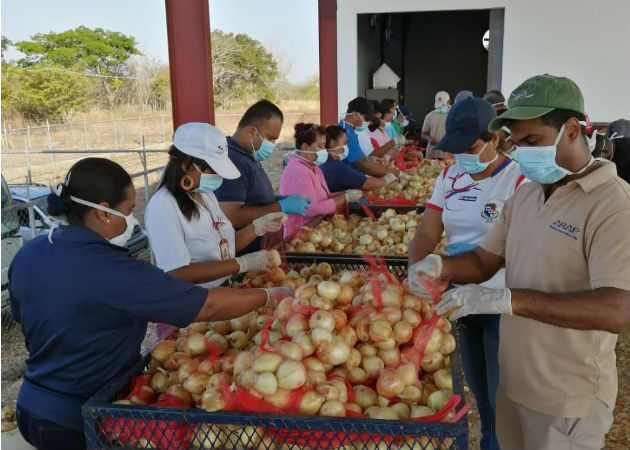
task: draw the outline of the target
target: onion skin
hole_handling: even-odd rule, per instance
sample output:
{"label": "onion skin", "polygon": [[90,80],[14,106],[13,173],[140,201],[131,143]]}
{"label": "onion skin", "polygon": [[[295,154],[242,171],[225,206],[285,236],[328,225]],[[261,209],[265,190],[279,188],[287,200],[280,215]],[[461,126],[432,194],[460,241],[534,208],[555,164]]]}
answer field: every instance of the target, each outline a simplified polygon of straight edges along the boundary
{"label": "onion skin", "polygon": [[350,355],[350,348],[340,337],[335,336],[330,344],[323,343],[318,349],[316,353],[318,358],[324,363],[333,366],[342,364],[346,362]]}
{"label": "onion skin", "polygon": [[355,348],[351,347],[349,356],[346,362],[346,366],[349,367],[357,367],[360,365],[362,358],[360,351]]}
{"label": "onion skin", "polygon": [[341,288],[339,284],[335,282],[327,281],[322,281],[317,286],[317,293],[318,295],[331,301],[335,301],[338,297],[341,292]]}
{"label": "onion skin", "polygon": [[392,408],[388,407],[372,406],[365,410],[365,415],[370,418],[374,419],[389,420],[397,420],[400,418],[396,412]]}
{"label": "onion skin", "polygon": [[276,375],[278,387],[286,389],[296,389],[304,385],[306,378],[306,371],[303,364],[297,361],[285,361],[277,368]]}
{"label": "onion skin", "polygon": [[286,360],[288,359],[296,361],[301,361],[304,357],[304,353],[301,347],[297,344],[293,342],[285,341],[278,341],[274,347],[281,356]]}
{"label": "onion skin", "polygon": [[334,319],[334,329],[338,331],[342,330],[346,325],[348,321],[346,313],[344,311],[337,309],[333,309],[328,312],[332,315]]}
{"label": "onion skin", "polygon": [[267,372],[263,372],[256,377],[255,385],[254,386],[257,391],[264,396],[267,395],[272,395],[276,393],[278,385],[277,380],[273,373]]}
{"label": "onion skin", "polygon": [[425,353],[421,361],[420,366],[423,371],[432,373],[440,369],[444,366],[444,356],[439,352],[435,352],[431,353]]}
{"label": "onion skin", "polygon": [[413,328],[410,323],[403,320],[401,320],[394,325],[393,330],[393,334],[395,339],[398,344],[404,344],[408,343],[411,339],[413,335]]}
{"label": "onion skin", "polygon": [[263,352],[254,360],[252,368],[254,372],[258,373],[269,372],[274,373],[283,362],[283,357],[275,353],[267,352]]}
{"label": "onion skin", "polygon": [[355,385],[353,388],[355,392],[355,402],[364,410],[369,407],[377,404],[377,393],[370,388],[364,385]]}
{"label": "onion skin", "polygon": [[336,299],[336,304],[340,306],[344,306],[349,305],[352,301],[354,297],[354,291],[351,285],[342,283],[340,286],[340,292]]}
{"label": "onion skin", "polygon": [[324,399],[322,395],[312,390],[307,390],[309,391],[305,391],[300,402],[298,406],[298,410],[299,414],[308,415],[316,415],[319,411],[324,402]]}
{"label": "onion skin", "polygon": [[420,386],[406,386],[403,391],[398,397],[405,402],[410,405],[418,405],[422,398],[422,390]]}
{"label": "onion skin", "polygon": [[176,342],[168,340],[167,341],[163,341],[157,344],[151,352],[151,356],[157,360],[163,362],[172,354],[176,351]]}
{"label": "onion skin", "polygon": [[304,385],[305,389],[310,390],[315,389],[318,385],[327,382],[327,375],[325,371],[313,370],[307,370],[306,380]]}
{"label": "onion skin", "polygon": [[365,370],[367,374],[370,378],[378,376],[383,370],[385,366],[384,362],[380,357],[376,356],[369,356],[362,359],[361,367]]}
{"label": "onion skin", "polygon": [[311,355],[315,352],[315,348],[312,342],[310,335],[305,332],[300,332],[292,337],[292,341],[300,346],[302,350],[305,357]]}
{"label": "onion skin", "polygon": [[455,350],[456,345],[456,341],[453,335],[449,333],[446,333],[442,335],[440,346],[440,351],[443,355],[447,355],[451,353]]}
{"label": "onion skin", "polygon": [[162,393],[166,391],[168,384],[168,375],[162,372],[157,372],[152,376],[150,384],[153,390],[158,393]]}
{"label": "onion skin", "polygon": [[386,398],[392,398],[397,396],[403,392],[405,386],[399,374],[395,370],[391,369],[385,369],[380,375],[377,381],[377,385],[376,385],[378,394]]}
{"label": "onion skin", "polygon": [[291,390],[279,387],[278,388],[275,394],[268,396],[264,396],[264,400],[270,403],[274,406],[281,409],[286,409],[289,405],[290,407],[290,403],[292,396]]}
{"label": "onion skin", "polygon": [[192,394],[201,395],[206,389],[206,384],[209,378],[209,374],[199,373],[194,373],[187,378],[183,383],[183,388]]}
{"label": "onion skin", "polygon": [[326,401],[338,401],[340,396],[340,392],[338,388],[330,382],[326,382],[317,386],[315,390],[322,395]]}
{"label": "onion skin", "polygon": [[321,416],[340,417],[345,417],[346,414],[344,405],[341,402],[333,400],[326,401],[321,407],[319,413]]}
{"label": "onion skin", "polygon": [[369,378],[367,372],[363,368],[359,367],[347,367],[347,379],[354,385],[365,383]]}
{"label": "onion skin", "polygon": [[390,408],[397,414],[399,418],[406,419],[410,418],[411,410],[410,406],[403,402],[398,402],[391,406]]}
{"label": "onion skin", "polygon": [[308,324],[310,329],[321,328],[327,329],[332,332],[335,328],[335,319],[333,315],[329,311],[323,310],[318,310],[313,313],[310,318]]}
{"label": "onion skin", "polygon": [[339,336],[346,342],[346,344],[352,348],[354,347],[358,340],[357,334],[356,333],[354,329],[349,325],[345,325],[339,332]]}
{"label": "onion skin", "polygon": [[438,369],[433,375],[434,380],[437,387],[441,389],[446,389],[453,390],[452,380],[452,376],[450,372],[446,369]]}
{"label": "onion skin", "polygon": [[449,394],[443,390],[437,390],[429,395],[427,401],[427,405],[435,411],[438,411],[443,408],[446,403],[448,402],[449,398]]}

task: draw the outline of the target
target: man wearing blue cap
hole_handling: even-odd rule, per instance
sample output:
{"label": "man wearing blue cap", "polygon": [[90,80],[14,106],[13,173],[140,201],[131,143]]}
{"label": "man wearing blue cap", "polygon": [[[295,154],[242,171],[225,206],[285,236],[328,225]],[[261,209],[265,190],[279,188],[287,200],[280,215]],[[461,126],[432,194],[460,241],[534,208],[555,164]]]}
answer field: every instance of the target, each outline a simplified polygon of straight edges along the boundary
{"label": "man wearing blue cap", "polygon": [[502,449],[601,449],[612,422],[618,384],[615,355],[617,334],[628,329],[630,316],[630,186],[617,176],[614,164],[592,158],[586,139],[583,97],[577,85],[567,78],[541,75],[528,79],[513,91],[508,101],[508,109],[490,123],[489,130],[496,130],[505,124],[509,127],[521,170],[532,182],[519,189],[505,204],[499,218],[486,237],[474,250],[455,256],[430,255],[410,268],[410,276],[427,275],[462,284],[484,282],[505,266],[506,288],[500,289],[471,284],[447,291],[438,306],[438,314],[450,312],[452,321],[466,315],[501,314],[499,359],[500,379],[497,395],[497,436]]}
{"label": "man wearing blue cap", "polygon": [[[497,115],[490,104],[479,98],[469,97],[455,103],[446,118],[446,134],[439,143],[440,148],[453,153],[457,164],[447,167],[437,179],[431,196],[409,251],[409,263],[412,264],[432,253],[445,230],[447,238],[446,254],[453,255],[467,251],[479,245],[498,219],[506,201],[526,181],[517,164],[500,151],[502,144],[502,134],[488,132],[488,125]],[[498,355],[500,314],[484,314],[479,316],[463,317],[457,323],[459,342],[467,383],[474,394],[481,421],[481,448],[491,450],[499,449],[495,431],[495,394],[499,378]],[[497,288],[505,288],[505,270],[501,270],[482,286]],[[410,285],[413,291],[419,292],[412,277]]]}

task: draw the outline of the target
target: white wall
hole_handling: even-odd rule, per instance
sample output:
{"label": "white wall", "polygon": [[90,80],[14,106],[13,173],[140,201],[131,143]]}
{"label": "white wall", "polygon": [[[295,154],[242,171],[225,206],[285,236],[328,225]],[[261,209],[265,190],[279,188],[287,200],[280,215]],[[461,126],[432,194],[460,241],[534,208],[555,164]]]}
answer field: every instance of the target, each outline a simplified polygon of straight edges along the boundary
{"label": "white wall", "polygon": [[398,0],[394,2],[385,2],[381,0],[338,0],[337,26],[338,30],[338,69],[339,111],[345,111],[347,102],[357,96],[357,14],[367,13],[408,12],[471,9],[505,8],[503,69],[502,74],[502,91],[507,96],[513,89],[530,76],[545,73],[569,77],[578,84],[584,94],[586,111],[593,122],[608,122],[622,117],[630,119],[630,0],[601,0],[595,3],[590,0]]}

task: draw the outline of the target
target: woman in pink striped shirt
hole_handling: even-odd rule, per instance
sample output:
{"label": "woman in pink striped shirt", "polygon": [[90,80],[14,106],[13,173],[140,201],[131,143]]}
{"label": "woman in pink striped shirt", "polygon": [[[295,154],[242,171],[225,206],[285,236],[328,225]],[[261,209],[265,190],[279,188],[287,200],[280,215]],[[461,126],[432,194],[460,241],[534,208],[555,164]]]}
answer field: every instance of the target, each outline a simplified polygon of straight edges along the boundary
{"label": "woman in pink striped shirt", "polygon": [[326,137],[324,128],[320,125],[309,123],[297,123],[295,127],[295,139],[296,149],[290,154],[288,163],[283,172],[280,183],[280,195],[302,194],[310,198],[311,202],[304,217],[289,214],[287,221],[284,225],[284,236],[288,237],[293,235],[301,226],[318,215],[325,214],[333,214],[337,211],[341,211],[346,203],[358,201],[362,194],[361,190],[350,190],[340,193],[331,193],[321,170],[318,166],[328,161],[328,153],[325,147]]}

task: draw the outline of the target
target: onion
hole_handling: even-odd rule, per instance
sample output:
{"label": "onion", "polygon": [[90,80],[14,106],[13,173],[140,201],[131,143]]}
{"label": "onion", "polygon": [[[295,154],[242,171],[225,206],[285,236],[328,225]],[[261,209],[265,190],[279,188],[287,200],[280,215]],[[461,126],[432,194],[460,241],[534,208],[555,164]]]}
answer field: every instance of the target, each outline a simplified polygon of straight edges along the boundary
{"label": "onion", "polygon": [[425,372],[434,372],[442,368],[444,364],[444,356],[439,352],[434,352],[432,353],[426,353],[424,354],[420,364],[421,369]]}
{"label": "onion", "polygon": [[359,367],[347,367],[347,379],[354,385],[364,383],[369,379],[367,372],[363,368]]}
{"label": "onion", "polygon": [[[194,322],[190,324],[189,324],[187,328],[195,331],[202,334],[206,332],[208,328],[208,322]],[[229,333],[229,328],[228,331]]]}
{"label": "onion", "polygon": [[410,418],[411,410],[410,406],[407,404],[403,402],[399,402],[394,404],[390,407],[396,414],[397,414],[399,418],[406,419]]}
{"label": "onion", "polygon": [[180,382],[182,382],[194,373],[196,373],[198,369],[200,361],[198,360],[188,360],[178,368],[178,378]]}
{"label": "onion", "polygon": [[449,399],[449,395],[446,391],[442,390],[437,390],[429,395],[427,401],[427,405],[435,411],[439,411],[445,406]]}
{"label": "onion", "polygon": [[402,308],[405,309],[411,309],[415,311],[420,312],[422,311],[422,299],[413,295],[409,294],[408,294],[403,297]]}
{"label": "onion", "polygon": [[306,389],[313,389],[320,384],[327,382],[327,375],[325,371],[315,370],[307,370],[306,380],[304,385]]}
{"label": "onion", "polygon": [[339,330],[343,329],[346,325],[348,321],[346,313],[344,311],[337,309],[333,309],[328,312],[332,315],[332,316],[334,320],[334,328],[335,330]]}
{"label": "onion", "polygon": [[336,386],[329,382],[325,382],[318,385],[315,390],[323,396],[326,401],[333,400],[339,400],[340,395],[340,391]]}
{"label": "onion", "polygon": [[179,398],[183,403],[188,404],[192,404],[192,398],[191,394],[180,385],[176,384],[177,385],[171,385],[166,389],[166,394],[175,396]]}
{"label": "onion", "polygon": [[278,283],[282,281],[286,278],[286,276],[283,270],[279,267],[272,267],[267,270],[266,277],[269,280],[274,283]]}
{"label": "onion", "polygon": [[[295,294],[295,298],[297,299],[301,299],[310,300],[311,297],[316,294],[316,287],[312,285],[308,284],[306,284],[296,289]],[[310,275],[309,275],[304,278],[306,278],[310,277]]]}
{"label": "onion", "polygon": [[251,352],[240,352],[236,357],[234,363],[234,367],[233,371],[234,375],[237,375],[248,369],[252,367],[255,359],[255,355]]}
{"label": "onion", "polygon": [[345,367],[341,366],[338,366],[333,368],[333,369],[329,371],[329,375],[333,375],[342,377],[343,378],[348,378],[348,373]]}
{"label": "onion", "polygon": [[311,330],[311,340],[315,348],[318,349],[324,344],[331,343],[333,338],[331,333],[328,329],[320,328],[316,328]]}
{"label": "onion", "polygon": [[300,401],[298,407],[298,413],[305,415],[316,415],[325,401],[322,395],[312,390],[305,391]]}
{"label": "onion", "polygon": [[323,403],[320,409],[319,415],[323,416],[340,417],[345,417],[345,408],[343,404],[338,401],[330,400]]}
{"label": "onion", "polygon": [[359,414],[363,414],[363,412],[361,408],[358,404],[354,403],[347,403],[343,406],[345,406],[346,411],[352,411],[355,413]]}
{"label": "onion", "polygon": [[325,371],[325,367],[324,363],[315,357],[306,357],[302,362],[307,370],[312,370]]}
{"label": "onion", "polygon": [[285,359],[288,359],[297,361],[301,361],[304,357],[304,353],[301,347],[297,344],[293,342],[283,341],[279,341],[275,346],[275,348],[280,355]]}
{"label": "onion", "polygon": [[325,310],[329,310],[333,308],[333,302],[327,298],[321,297],[318,295],[314,295],[310,300],[310,306],[320,309]]}
{"label": "onion", "polygon": [[443,355],[447,355],[451,353],[455,350],[456,345],[456,341],[453,335],[449,333],[446,333],[442,335],[440,346],[440,351]]}
{"label": "onion", "polygon": [[228,334],[230,331],[231,327],[229,319],[224,321],[217,321],[208,323],[208,327],[207,325],[208,330],[211,330],[219,334],[224,335]]}
{"label": "onion", "polygon": [[272,266],[277,267],[281,265],[282,263],[281,257],[278,251],[274,249],[269,251],[268,255],[268,259],[270,262]]}
{"label": "onion", "polygon": [[[229,349],[229,345],[227,339],[223,336],[219,334],[215,333],[211,331],[208,331],[205,336],[206,340],[211,343],[215,344],[214,347],[218,350],[220,355],[224,353],[225,351]],[[204,344],[204,354],[205,352],[205,342]]]}
{"label": "onion", "polygon": [[346,384],[343,379],[337,378],[333,378],[328,382],[337,388],[339,392],[339,400],[343,403],[347,403],[348,401],[348,389]]}
{"label": "onion", "polygon": [[434,414],[436,411],[427,406],[421,405],[417,405],[419,406],[412,406],[411,410],[411,414],[410,417],[413,418],[422,417]]}
{"label": "onion", "polygon": [[286,322],[293,314],[293,298],[287,297],[279,302],[275,310],[275,317],[284,322]]}
{"label": "onion", "polygon": [[332,275],[332,269],[331,265],[327,262],[322,262],[317,265],[316,273],[317,272],[322,278],[327,279]]}
{"label": "onion", "polygon": [[133,405],[135,404],[131,401],[126,399],[118,399],[120,400],[116,400],[111,404],[124,405]]}
{"label": "onion", "polygon": [[236,384],[246,389],[250,389],[254,388],[255,383],[257,375],[253,370],[249,369],[239,374],[236,378]]}
{"label": "onion", "polygon": [[141,388],[141,392],[130,397],[129,399],[133,404],[142,405],[146,405],[154,402],[155,398],[155,392],[151,387],[147,385],[143,385]]}
{"label": "onion", "polygon": [[398,414],[390,407],[372,406],[365,410],[365,415],[370,418],[374,419],[389,420],[398,420],[399,418]]}
{"label": "onion", "polygon": [[157,344],[151,352],[151,356],[157,360],[161,362],[166,361],[172,354],[176,352],[176,342],[168,340],[167,341],[163,341]]}
{"label": "onion", "polygon": [[317,356],[323,363],[332,365],[333,366],[345,363],[348,359],[350,355],[350,348],[340,336],[335,336],[330,344],[323,343],[317,350]]}
{"label": "onion", "polygon": [[[264,328],[267,322],[270,318],[273,318],[269,315],[264,314],[259,316],[255,319],[255,322],[256,330],[260,330]],[[273,329],[273,324],[272,327]]]}
{"label": "onion", "polygon": [[167,385],[169,386],[179,384],[179,380],[178,373],[177,371],[169,371],[167,375]]}
{"label": "onion", "polygon": [[398,347],[394,347],[393,349],[385,350],[379,350],[378,355],[383,361],[386,366],[397,364],[400,360],[400,351]]}
{"label": "onion", "polygon": [[230,348],[239,349],[237,350],[243,349],[247,346],[249,341],[247,335],[242,331],[237,330],[227,335],[226,338]]}
{"label": "onion", "polygon": [[402,320],[394,324],[393,330],[393,334],[396,342],[400,344],[404,344],[410,341],[412,337],[413,333],[413,328],[409,322]]}
{"label": "onion", "polygon": [[415,405],[419,403],[422,397],[422,390],[419,386],[409,385],[404,388],[404,390],[399,396],[400,399],[405,401],[408,405]]}
{"label": "onion", "polygon": [[379,395],[388,398],[392,398],[397,396],[403,391],[405,386],[401,377],[394,369],[387,368],[383,370],[378,378],[376,387]]}
{"label": "onion", "polygon": [[283,361],[283,358],[279,354],[268,352],[263,352],[254,360],[252,368],[255,373],[259,373],[268,372],[275,373],[278,368]]}
{"label": "onion", "polygon": [[281,409],[285,409],[289,407],[291,403],[292,397],[292,391],[288,389],[284,388],[278,387],[275,394],[267,396],[264,396],[264,400],[270,403],[274,406]]}
{"label": "onion", "polygon": [[381,241],[387,237],[388,236],[388,232],[387,228],[383,227],[377,227],[375,230],[375,236],[377,240]]}
{"label": "onion", "polygon": [[322,248],[326,248],[330,246],[333,240],[332,236],[328,235],[322,235],[322,239],[320,243],[320,245]]}
{"label": "onion", "polygon": [[274,374],[269,372],[264,372],[259,374],[256,378],[255,382],[254,387],[258,392],[264,396],[267,395],[271,395],[275,394],[278,386],[277,380]]}
{"label": "onion", "polygon": [[410,309],[404,309],[402,315],[402,319],[407,322],[414,328],[418,326],[422,321],[422,318],[420,314],[414,310]]}
{"label": "onion", "polygon": [[234,319],[230,319],[230,325],[231,331],[241,331],[246,332],[251,325],[252,319],[255,316],[251,313],[249,313]]}
{"label": "onion", "polygon": [[295,314],[291,316],[286,325],[286,334],[292,337],[299,332],[304,331],[308,331],[309,327],[307,318],[300,314]]}
{"label": "onion", "polygon": [[361,364],[362,356],[359,350],[355,348],[350,348],[350,353],[348,358],[346,362],[346,366],[349,367],[357,367]]}
{"label": "onion", "polygon": [[452,380],[452,376],[450,372],[446,369],[438,369],[433,375],[434,380],[437,387],[441,389],[446,389],[453,390]]}
{"label": "onion", "polygon": [[364,342],[365,343],[361,343],[358,347],[359,352],[361,353],[362,357],[375,356],[376,356],[377,352],[377,348],[372,345],[368,343]]}
{"label": "onion", "polygon": [[158,393],[162,393],[166,391],[167,387],[168,378],[167,374],[161,372],[157,372],[152,376],[150,384],[153,390]]}
{"label": "onion", "polygon": [[377,343],[385,341],[389,339],[393,336],[393,331],[391,325],[387,321],[383,320],[375,320],[370,323],[369,328],[369,333],[370,337],[373,341]]}
{"label": "onion", "polygon": [[389,286],[382,291],[381,295],[382,303],[383,307],[391,307],[400,309],[402,301],[402,296],[397,290],[389,288]]}
{"label": "onion", "polygon": [[[441,349],[442,339],[443,334],[439,329],[435,328],[432,333],[430,338],[426,345],[425,350],[426,353],[430,353],[437,352]],[[426,325],[423,325],[418,329],[416,333],[422,333]],[[417,335],[415,335],[414,338],[415,339]]]}
{"label": "onion", "polygon": [[306,378],[306,371],[303,364],[301,362],[288,360],[281,363],[276,372],[278,387],[289,389],[296,389],[304,385]]}
{"label": "onion", "polygon": [[349,305],[354,297],[354,293],[353,289],[351,285],[342,283],[340,286],[340,292],[336,299],[336,304],[342,306]]}
{"label": "onion", "polygon": [[339,336],[343,339],[346,344],[352,348],[357,343],[358,339],[357,335],[354,329],[349,325],[345,325],[339,332]]}
{"label": "onion", "polygon": [[376,392],[372,389],[364,385],[356,385],[353,387],[355,394],[355,402],[363,409],[373,406],[377,404],[377,396]]}
{"label": "onion", "polygon": [[437,328],[444,333],[448,333],[451,331],[452,327],[451,322],[447,319],[441,316],[436,325]]}
{"label": "onion", "polygon": [[209,374],[199,373],[194,373],[184,380],[183,384],[183,388],[192,394],[202,394],[206,389],[206,384],[209,378]]}
{"label": "onion", "polygon": [[402,313],[400,309],[396,307],[384,307],[382,313],[386,321],[390,323],[390,325],[393,325],[401,321],[402,315]]}
{"label": "onion", "polygon": [[332,301],[336,300],[339,295],[341,291],[341,287],[338,283],[330,281],[324,281],[319,283],[317,287],[317,293],[322,297]]}
{"label": "onion", "polygon": [[227,385],[231,384],[231,378],[226,375],[227,374],[221,373],[217,373],[210,375],[207,381],[206,386],[207,389],[214,388],[212,389],[220,390],[222,384],[227,384]]}
{"label": "onion", "polygon": [[369,356],[362,359],[361,367],[365,370],[367,374],[370,378],[378,376],[383,370],[385,366],[384,361],[380,357],[376,356]]}
{"label": "onion", "polygon": [[300,346],[303,352],[304,356],[310,356],[315,352],[315,348],[312,342],[310,335],[305,332],[298,332],[292,337],[292,341]]}
{"label": "onion", "polygon": [[382,342],[377,343],[376,347],[380,350],[389,350],[393,349],[397,347],[397,343],[394,337],[393,336],[388,339]]}
{"label": "onion", "polygon": [[310,329],[319,328],[323,328],[328,330],[332,332],[335,328],[335,320],[333,314],[327,311],[323,310],[318,310],[313,313],[310,318],[308,324]]}
{"label": "onion", "polygon": [[413,385],[418,383],[419,379],[418,372],[416,369],[415,364],[411,363],[406,363],[396,368],[396,371],[400,376],[405,386]]}
{"label": "onion", "polygon": [[355,324],[355,330],[357,337],[360,341],[365,342],[370,340],[370,321],[368,317],[363,317]]}
{"label": "onion", "polygon": [[380,395],[378,395],[377,400],[377,406],[389,406],[390,403],[390,399],[382,396]]}

